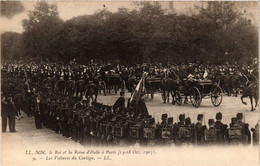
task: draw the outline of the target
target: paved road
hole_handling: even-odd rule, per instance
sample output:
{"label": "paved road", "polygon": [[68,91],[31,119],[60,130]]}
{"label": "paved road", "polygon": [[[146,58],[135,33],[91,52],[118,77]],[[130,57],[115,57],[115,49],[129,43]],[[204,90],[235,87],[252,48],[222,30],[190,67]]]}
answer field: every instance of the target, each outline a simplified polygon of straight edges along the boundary
{"label": "paved road", "polygon": [[[156,121],[160,121],[162,113],[168,113],[168,115],[173,117],[175,122],[178,120],[177,116],[180,114],[185,113],[185,115],[190,117],[192,122],[196,122],[197,114],[204,114],[205,116],[206,124],[208,119],[212,118],[215,119],[216,112],[222,112],[223,116],[223,123],[230,124],[232,116],[235,117],[238,112],[242,112],[245,116],[245,120],[249,125],[254,127],[258,121],[259,117],[259,106],[254,112],[250,111],[250,102],[248,98],[244,100],[249,104],[244,106],[241,102],[240,97],[235,97],[223,96],[222,104],[218,107],[214,107],[211,102],[210,98],[203,98],[200,108],[194,108],[191,103],[179,105],[173,105],[170,103],[163,104],[161,96],[157,93],[154,97],[154,99],[148,98],[145,99],[146,104],[150,115],[154,116]],[[118,95],[113,94],[115,95],[105,96],[102,95],[98,96],[98,101],[112,106],[118,97]],[[126,93],[126,102],[128,98],[129,100],[130,94]]]}

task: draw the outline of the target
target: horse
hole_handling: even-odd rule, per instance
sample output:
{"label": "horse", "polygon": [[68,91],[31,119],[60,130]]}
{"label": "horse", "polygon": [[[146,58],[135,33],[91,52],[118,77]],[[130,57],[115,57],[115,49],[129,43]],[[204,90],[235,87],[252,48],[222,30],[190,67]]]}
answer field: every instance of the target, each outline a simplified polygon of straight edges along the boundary
{"label": "horse", "polygon": [[42,86],[48,88],[46,89],[51,89],[53,92],[55,89],[55,85],[56,81],[55,77],[48,77],[44,79],[41,84]]}
{"label": "horse", "polygon": [[65,82],[65,85],[64,94],[70,94],[68,95],[73,96],[75,85],[75,81],[73,80],[69,80]]}
{"label": "horse", "polygon": [[167,78],[162,81],[162,86],[161,88],[163,92],[162,94],[163,98],[163,103],[166,103],[166,99],[168,103],[169,101],[169,100],[170,93],[173,99],[172,100],[172,104],[175,104],[176,101],[178,104],[182,101],[180,93],[176,93],[179,92],[180,92],[180,81],[176,79],[176,80],[171,78]]}
{"label": "horse", "polygon": [[[248,86],[242,89],[242,94],[241,99],[242,103],[246,105],[247,103],[242,100],[246,97],[249,97],[251,105],[251,111],[254,111],[255,109],[258,105],[259,94],[257,93],[259,92],[258,85],[259,85],[258,82],[253,82],[255,83],[252,83]],[[253,99],[255,99],[255,107],[254,109],[253,103]]]}
{"label": "horse", "polygon": [[59,93],[64,93],[65,87],[65,81],[63,80],[58,80],[55,85],[55,89],[54,87],[55,91],[61,92]]}
{"label": "horse", "polygon": [[94,84],[89,84],[86,88],[84,95],[84,96],[90,103],[94,101],[96,104],[98,93],[98,87]]}
{"label": "horse", "polygon": [[87,83],[88,82],[82,79],[78,80],[75,84],[74,93],[75,91],[76,97],[80,97],[80,99],[83,95],[83,94],[85,91]]}

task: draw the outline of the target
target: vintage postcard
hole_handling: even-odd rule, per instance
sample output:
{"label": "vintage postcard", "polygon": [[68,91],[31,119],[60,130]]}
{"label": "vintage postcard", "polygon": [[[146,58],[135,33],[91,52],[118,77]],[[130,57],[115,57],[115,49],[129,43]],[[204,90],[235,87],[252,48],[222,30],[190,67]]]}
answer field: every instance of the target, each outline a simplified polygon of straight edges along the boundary
{"label": "vintage postcard", "polygon": [[182,166],[259,166],[259,20],[259,1],[0,1],[1,7],[0,25],[1,45],[1,165],[6,166],[45,165],[52,166],[59,165],[70,166],[74,165],[145,166],[171,165]]}

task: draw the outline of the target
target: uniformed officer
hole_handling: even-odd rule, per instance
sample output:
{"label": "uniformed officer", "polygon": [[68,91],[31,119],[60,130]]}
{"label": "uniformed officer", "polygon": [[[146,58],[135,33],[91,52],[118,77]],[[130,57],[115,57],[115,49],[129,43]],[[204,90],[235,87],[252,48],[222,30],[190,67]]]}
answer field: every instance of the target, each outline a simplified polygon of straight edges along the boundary
{"label": "uniformed officer", "polygon": [[242,128],[243,139],[245,142],[243,143],[246,143],[246,140],[248,144],[251,144],[251,134],[249,128],[249,124],[242,122],[243,116],[243,114],[241,113],[237,113],[237,117],[238,125],[239,126]]}
{"label": "uniformed officer", "polygon": [[259,145],[259,123],[257,123],[255,127],[256,128],[251,128],[251,130],[253,133],[253,145]]}
{"label": "uniformed officer", "polygon": [[119,112],[117,111],[121,112],[123,108],[124,110],[125,106],[125,103],[124,92],[120,92],[120,96],[116,101],[113,106],[113,110],[116,112]]}
{"label": "uniformed officer", "polygon": [[210,145],[215,144],[216,144],[218,140],[217,139],[217,129],[214,127],[215,125],[214,119],[209,119],[208,121],[209,129],[206,129],[205,132],[204,136],[205,140],[204,140],[206,144]]}
{"label": "uniformed officer", "polygon": [[214,126],[217,130],[218,143],[224,144],[227,139],[227,125],[222,123],[221,121],[222,119],[222,113],[220,112],[216,114],[216,119],[215,126]]}
{"label": "uniformed officer", "polygon": [[206,126],[202,124],[203,120],[203,114],[198,114],[197,119],[197,123],[195,125],[195,131],[196,135],[194,136],[197,138],[195,138],[197,142],[198,145],[202,144],[204,139],[204,131],[206,128]]}
{"label": "uniformed officer", "polygon": [[2,131],[3,133],[6,132],[7,124],[7,104],[6,97],[2,94],[1,106],[1,110],[2,124]]}

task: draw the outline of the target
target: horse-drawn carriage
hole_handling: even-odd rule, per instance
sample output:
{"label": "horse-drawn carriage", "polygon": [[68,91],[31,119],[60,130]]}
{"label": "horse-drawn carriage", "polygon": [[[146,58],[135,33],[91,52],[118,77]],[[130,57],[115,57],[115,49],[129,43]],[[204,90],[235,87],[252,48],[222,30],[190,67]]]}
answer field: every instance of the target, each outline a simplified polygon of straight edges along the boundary
{"label": "horse-drawn carriage", "polygon": [[[185,97],[190,96],[190,100],[192,104],[195,108],[198,108],[200,105],[202,101],[202,98],[210,97],[212,104],[216,107],[220,105],[222,101],[222,94],[223,92],[221,88],[218,84],[213,82],[210,80],[183,80],[183,86],[180,87],[180,91],[175,95],[178,97],[177,101],[183,99],[179,97],[181,96],[179,95],[184,94]],[[181,104],[181,101],[177,102],[177,103]]]}
{"label": "horse-drawn carriage", "polygon": [[125,85],[125,81],[121,78],[119,74],[108,74],[103,77],[101,77],[101,87],[103,88],[101,88],[103,91],[105,96],[108,93],[106,92],[110,93],[113,88],[115,92],[116,95],[117,93],[117,92],[120,88],[123,92],[124,91]]}
{"label": "horse-drawn carriage", "polygon": [[148,97],[150,93],[151,97],[152,100],[154,98],[154,94],[155,92],[159,92],[161,91],[162,83],[162,79],[164,79],[160,76],[149,76],[145,78],[145,86],[146,94]]}

